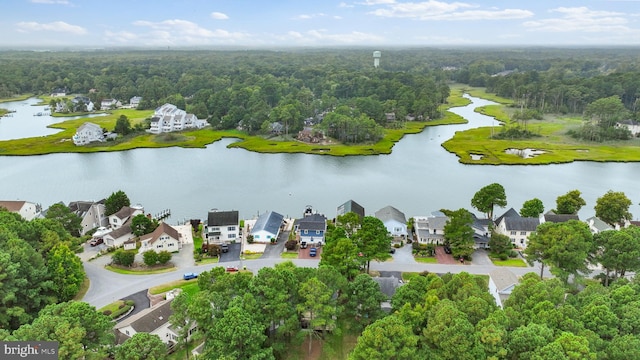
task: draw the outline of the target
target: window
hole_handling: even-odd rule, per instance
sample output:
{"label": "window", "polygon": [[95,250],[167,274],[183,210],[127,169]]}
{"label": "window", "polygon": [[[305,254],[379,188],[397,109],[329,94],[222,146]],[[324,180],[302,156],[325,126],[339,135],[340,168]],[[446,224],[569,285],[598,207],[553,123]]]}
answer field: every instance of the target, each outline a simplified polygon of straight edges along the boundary
{"label": "window", "polygon": [[236,234],[228,234],[228,238],[232,239],[235,238],[236,238]]}
{"label": "window", "polygon": [[520,244],[524,244],[525,240],[523,239],[521,239],[520,242]]}
{"label": "window", "polygon": [[515,243],[516,239],[514,238],[510,238],[511,242],[514,243]]}
{"label": "window", "polygon": [[254,235],[254,239],[259,239],[260,237],[260,235]]}
{"label": "window", "polygon": [[308,234],[308,230],[304,230],[304,234]]}
{"label": "window", "polygon": [[520,235],[525,236],[526,235],[526,231],[522,231],[521,230]]}
{"label": "window", "polygon": [[175,245],[174,243],[170,243],[169,242],[168,247],[171,247]]}
{"label": "window", "polygon": [[158,244],[157,247],[158,248],[163,248],[163,245],[162,244]]}
{"label": "window", "polygon": [[319,235],[320,234],[320,230],[316,230],[316,234]]}
{"label": "window", "polygon": [[236,229],[236,227],[234,226],[230,226],[226,229],[229,231],[235,231]]}
{"label": "window", "polygon": [[512,231],[511,230],[510,235],[515,235],[518,233],[516,231]]}

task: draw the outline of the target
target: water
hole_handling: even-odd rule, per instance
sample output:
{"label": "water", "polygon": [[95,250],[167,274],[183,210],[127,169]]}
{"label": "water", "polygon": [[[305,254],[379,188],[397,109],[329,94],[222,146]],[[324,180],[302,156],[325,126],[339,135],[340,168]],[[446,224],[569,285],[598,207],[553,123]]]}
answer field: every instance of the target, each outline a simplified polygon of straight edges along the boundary
{"label": "water", "polygon": [[47,105],[37,105],[41,99],[31,98],[23,101],[0,103],[0,107],[12,111],[8,116],[0,117],[0,140],[8,140],[51,135],[61,131],[60,129],[47,128],[49,125],[73,119],[102,116],[108,115],[103,113],[69,117],[54,117],[50,116],[50,107]]}
{"label": "water", "polygon": [[[609,190],[622,191],[635,203],[630,209],[636,219],[640,214],[637,180],[640,176],[640,163],[612,163],[578,162],[569,164],[537,166],[485,166],[459,164],[456,156],[445,151],[441,144],[456,132],[472,127],[498,125],[492,118],[473,112],[473,108],[493,103],[472,97],[473,105],[452,110],[468,119],[469,124],[428,127],[421,134],[408,135],[396,144],[389,155],[341,157],[300,154],[262,154],[226,147],[234,139],[227,139],[211,144],[205,149],[166,148],[162,149],[139,149],[120,152],[81,154],[58,154],[23,157],[0,157],[0,199],[11,200],[21,199],[39,203],[46,207],[58,201],[99,200],[118,190],[125,191],[133,203],[141,203],[147,212],[154,214],[165,209],[172,209],[171,224],[194,218],[205,219],[209,209],[239,210],[241,218],[251,218],[269,209],[294,218],[301,216],[306,204],[334,218],[337,206],[351,199],[363,206],[368,215],[388,205],[392,205],[405,213],[407,217],[425,215],[440,209],[471,208],[470,200],[480,188],[496,181],[505,187],[509,207],[519,210],[525,201],[536,197],[544,201],[546,211],[555,207],[555,198],[573,189],[580,189],[587,204],[580,213],[582,219],[594,215],[595,200]],[[507,209],[495,209],[498,215]]]}

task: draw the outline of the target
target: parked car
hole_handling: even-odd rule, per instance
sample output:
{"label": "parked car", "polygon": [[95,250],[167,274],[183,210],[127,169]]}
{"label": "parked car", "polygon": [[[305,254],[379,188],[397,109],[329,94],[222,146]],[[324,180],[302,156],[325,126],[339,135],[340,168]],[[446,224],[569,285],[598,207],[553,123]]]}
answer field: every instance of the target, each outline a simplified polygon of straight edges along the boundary
{"label": "parked car", "polygon": [[183,279],[186,280],[194,279],[198,277],[198,274],[194,273],[186,273],[183,275]]}
{"label": "parked car", "polygon": [[307,242],[303,241],[300,243],[300,248],[303,249],[307,248]]}
{"label": "parked car", "polygon": [[446,254],[451,254],[452,252],[451,247],[447,245],[448,246],[444,246],[444,250]]}
{"label": "parked car", "polygon": [[221,252],[223,253],[227,253],[229,251],[229,247],[228,244],[223,244],[219,247],[221,248]]}
{"label": "parked car", "polygon": [[90,246],[96,246],[103,243],[104,242],[103,238],[94,238],[89,242]]}
{"label": "parked car", "polygon": [[235,272],[239,271],[239,268],[237,267],[227,267],[226,270],[228,272]]}
{"label": "parked car", "polygon": [[312,248],[309,250],[309,254],[311,257],[315,257],[317,254],[317,250],[316,248]]}
{"label": "parked car", "polygon": [[396,250],[396,248],[392,247],[391,247],[389,251],[391,254],[395,254]]}

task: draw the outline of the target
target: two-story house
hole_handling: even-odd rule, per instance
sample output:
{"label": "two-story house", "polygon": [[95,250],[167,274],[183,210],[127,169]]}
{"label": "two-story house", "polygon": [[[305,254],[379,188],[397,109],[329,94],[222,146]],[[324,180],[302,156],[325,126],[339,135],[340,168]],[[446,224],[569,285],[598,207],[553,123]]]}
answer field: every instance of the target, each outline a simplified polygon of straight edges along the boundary
{"label": "two-story house", "polygon": [[316,213],[305,213],[304,217],[296,220],[294,227],[299,237],[300,244],[305,243],[312,246],[325,244],[325,234],[327,226],[327,220],[324,215]]}
{"label": "two-story house", "polygon": [[80,235],[84,235],[89,231],[99,227],[106,227],[108,224],[108,218],[105,214],[105,210],[104,199],[97,202],[87,201],[77,201],[69,203],[68,208],[75,214],[81,218],[81,226]]}
{"label": "two-story house", "polygon": [[101,142],[105,141],[104,130],[98,125],[93,123],[87,122],[78,128],[72,139],[76,146],[80,146],[88,144],[94,142]]}
{"label": "two-story house", "polygon": [[444,227],[449,218],[438,211],[430,216],[418,216],[414,217],[414,225],[419,244],[429,244],[442,245],[445,243],[444,234]]}
{"label": "two-story house", "polygon": [[138,252],[143,253],[150,250],[158,252],[163,251],[175,252],[179,251],[181,247],[180,236],[177,230],[166,223],[162,222],[152,233],[140,236],[140,240],[141,246]]}
{"label": "two-story house", "polygon": [[117,229],[121,227],[133,217],[139,214],[144,214],[144,209],[141,205],[137,205],[132,207],[126,205],[117,212],[113,214],[108,216],[109,222],[109,226],[113,229]]}
{"label": "two-story house", "polygon": [[359,216],[361,220],[365,217],[365,209],[361,205],[356,202],[352,200],[350,200],[346,202],[337,207],[337,216],[345,215],[346,214],[350,212],[352,212]]}
{"label": "two-story house", "polygon": [[32,202],[24,201],[10,201],[0,201],[0,207],[12,212],[19,214],[23,218],[28,221],[36,218],[41,211],[40,205]]}
{"label": "two-story house", "polygon": [[239,240],[240,229],[239,224],[239,212],[234,210],[232,211],[221,211],[213,210],[208,213],[207,223],[204,228],[205,241],[210,244],[217,244],[234,242]]}
{"label": "two-story house", "polygon": [[509,237],[512,244],[518,248],[525,249],[527,246],[529,237],[536,229],[540,222],[540,218],[527,217],[523,217],[516,211],[512,207],[509,210],[495,220],[495,231],[498,233]]}
{"label": "two-story house", "polygon": [[406,237],[408,233],[407,232],[407,221],[404,213],[395,208],[391,206],[387,206],[375,212],[375,217],[383,222],[391,236],[396,237]]}

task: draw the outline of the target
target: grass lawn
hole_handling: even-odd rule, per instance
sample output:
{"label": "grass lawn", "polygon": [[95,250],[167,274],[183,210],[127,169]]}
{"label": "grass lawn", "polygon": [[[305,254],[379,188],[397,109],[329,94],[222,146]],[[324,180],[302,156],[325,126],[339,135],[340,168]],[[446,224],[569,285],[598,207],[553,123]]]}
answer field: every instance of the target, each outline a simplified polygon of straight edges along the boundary
{"label": "grass lawn", "polygon": [[21,101],[28,99],[34,96],[32,95],[34,94],[22,94],[24,95],[13,96],[15,97],[4,98],[0,98],[0,103],[6,102]]}
{"label": "grass lawn", "polygon": [[264,254],[262,253],[248,253],[248,254],[245,252],[242,257],[245,260],[249,260],[258,259]]}
{"label": "grass lawn", "polygon": [[217,257],[208,257],[204,258],[200,261],[196,262],[196,265],[204,265],[208,264],[217,263],[219,262],[219,257],[215,256]]}
{"label": "grass lawn", "polygon": [[78,293],[75,295],[74,300],[78,301],[82,301],[82,299],[85,295],[89,289],[90,285],[90,280],[86,275],[85,277]]}
{"label": "grass lawn", "polygon": [[281,258],[290,259],[294,259],[298,258],[298,253],[296,252],[285,252],[281,253]]}
{"label": "grass lawn", "polygon": [[492,261],[494,265],[498,266],[515,267],[527,267],[528,265],[521,259],[517,258],[504,260],[500,260],[497,258],[491,258]]}
{"label": "grass lawn", "polygon": [[8,109],[0,108],[0,117],[1,117],[5,115],[10,111],[6,110]]}
{"label": "grass lawn", "polygon": [[437,259],[434,257],[430,257],[414,256],[416,262],[423,263],[437,263]]}
{"label": "grass lawn", "polygon": [[145,267],[141,268],[132,268],[126,269],[110,265],[106,265],[105,268],[107,270],[122,274],[133,275],[142,275],[153,274],[164,273],[174,271],[177,269],[175,266],[168,267],[155,269],[150,269]]}
{"label": "grass lawn", "polygon": [[150,288],[149,291],[152,295],[157,295],[180,287],[184,291],[190,294],[193,294],[199,291],[198,282],[197,284],[197,279],[193,279],[189,280],[178,280],[174,281]]}

